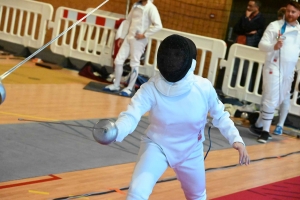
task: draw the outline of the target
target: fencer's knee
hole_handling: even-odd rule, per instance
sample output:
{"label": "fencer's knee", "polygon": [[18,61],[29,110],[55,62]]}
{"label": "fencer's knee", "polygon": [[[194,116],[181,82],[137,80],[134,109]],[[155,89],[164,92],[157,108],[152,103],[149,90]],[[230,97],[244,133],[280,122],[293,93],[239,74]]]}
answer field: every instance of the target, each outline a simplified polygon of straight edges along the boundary
{"label": "fencer's knee", "polygon": [[206,189],[202,190],[200,188],[199,190],[192,193],[188,192],[185,191],[185,196],[187,200],[206,200],[207,196],[206,195]]}
{"label": "fencer's knee", "polygon": [[130,66],[139,67],[140,65],[140,60],[135,60],[131,59],[130,62]]}
{"label": "fencer's knee", "polygon": [[114,61],[114,63],[117,67],[117,65],[122,66],[123,66],[123,65],[125,61],[125,60],[118,58],[118,55]]}
{"label": "fencer's knee", "polygon": [[139,193],[129,192],[128,193],[126,199],[127,200],[148,200],[149,197],[146,198],[143,194],[142,197]]}
{"label": "fencer's knee", "polygon": [[143,173],[138,176],[133,178],[128,191],[127,200],[144,200],[148,199],[151,193],[156,182],[153,178],[151,174],[147,173]]}
{"label": "fencer's knee", "polygon": [[274,112],[277,106],[275,102],[271,102],[269,101],[267,102],[263,102],[262,105],[262,111],[265,112],[270,112],[270,113]]}
{"label": "fencer's knee", "polygon": [[123,65],[121,64],[115,64],[115,69],[122,69],[123,71]]}
{"label": "fencer's knee", "polygon": [[290,105],[290,98],[288,98],[284,99],[285,100],[281,103],[286,107],[289,107]]}
{"label": "fencer's knee", "polygon": [[[182,190],[183,189],[185,196],[187,200],[205,200],[206,198],[206,187],[204,179],[203,181],[199,182],[194,182],[192,181],[187,184],[182,183],[181,186]],[[194,184],[191,184],[192,183]]]}
{"label": "fencer's knee", "polygon": [[153,190],[146,187],[140,186],[142,185],[138,186],[130,185],[130,187],[128,191],[126,200],[148,200],[150,195],[152,191]]}

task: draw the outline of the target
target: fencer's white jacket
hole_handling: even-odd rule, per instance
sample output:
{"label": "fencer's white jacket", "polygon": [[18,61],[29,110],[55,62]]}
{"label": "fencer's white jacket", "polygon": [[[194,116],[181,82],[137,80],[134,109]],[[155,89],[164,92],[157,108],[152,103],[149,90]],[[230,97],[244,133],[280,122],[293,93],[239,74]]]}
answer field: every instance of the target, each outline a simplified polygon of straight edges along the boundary
{"label": "fencer's white jacket", "polygon": [[261,40],[259,44],[259,49],[262,51],[267,52],[266,57],[266,62],[271,62],[275,64],[279,65],[279,56],[281,60],[281,64],[288,62],[288,63],[293,62],[290,64],[295,64],[291,67],[294,67],[298,60],[300,49],[300,26],[297,20],[295,26],[290,26],[292,25],[288,24],[287,23],[285,31],[283,35],[286,39],[283,41],[283,45],[280,51],[281,56],[279,54],[279,50],[274,51],[274,47],[277,42],[278,38],[279,31],[280,31],[285,22],[284,20],[276,20],[278,21],[271,22],[266,29]]}
{"label": "fencer's white jacket", "polygon": [[145,132],[146,136],[161,147],[171,167],[175,167],[184,161],[195,149],[198,143],[204,141],[204,131],[207,120],[208,111],[213,119],[212,123],[216,127],[218,127],[223,136],[228,140],[231,145],[235,142],[239,142],[244,143],[232,121],[229,117],[229,113],[224,110],[224,106],[219,100],[215,90],[209,80],[193,74],[197,62],[194,60],[191,68],[183,79],[175,83],[168,82],[158,73],[141,86],[141,87],[132,98],[130,103],[126,111],[121,113],[117,119],[116,124],[118,131],[117,142],[121,142],[126,136],[134,131],[140,119],[145,113],[149,111],[149,125]]}
{"label": "fencer's white jacket", "polygon": [[134,4],[126,19],[126,20],[123,21],[121,29],[121,34],[120,38],[124,39],[126,36],[130,39],[135,37],[136,33],[137,33],[141,34],[142,32],[145,36],[147,38],[162,29],[162,24],[160,16],[156,6],[153,4],[151,0],[148,0],[147,5],[143,6],[138,2]]}

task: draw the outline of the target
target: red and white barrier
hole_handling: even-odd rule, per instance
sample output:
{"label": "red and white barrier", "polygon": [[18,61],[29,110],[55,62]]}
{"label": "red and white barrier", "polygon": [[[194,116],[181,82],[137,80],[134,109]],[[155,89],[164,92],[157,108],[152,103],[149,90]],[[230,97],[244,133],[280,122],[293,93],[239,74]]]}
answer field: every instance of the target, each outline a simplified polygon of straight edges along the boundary
{"label": "red and white barrier", "polygon": [[39,48],[44,45],[45,36],[46,32],[46,26],[48,21],[52,19],[53,12],[53,8],[51,4],[44,3],[35,1],[25,0],[0,0],[0,38],[6,41],[22,45],[26,47]]}
{"label": "red and white barrier", "polygon": [[[61,37],[63,38],[51,44],[51,49],[54,53],[83,60],[89,61],[103,65],[113,66],[113,62],[112,57],[117,23],[121,19],[110,13],[104,13],[101,11],[96,11],[85,20],[67,34]],[[220,40],[168,29],[162,29],[162,30],[150,37],[145,56],[145,62],[143,66],[141,64],[140,73],[145,75],[152,76],[154,75],[157,68],[156,65],[156,55],[160,42],[169,35],[174,34],[180,34],[193,40],[200,51],[201,49],[201,58],[199,64],[199,71],[198,75],[203,75],[203,71],[207,56],[207,52],[211,52],[211,57],[209,61],[209,70],[207,78],[213,82],[215,81],[216,72],[217,72],[219,59],[224,58],[226,50],[226,45],[224,41]],[[84,16],[86,12],[68,8],[61,7],[57,10],[54,23],[49,24],[53,29],[53,37],[69,27],[71,23],[78,20]],[[154,61],[150,63],[150,58],[154,58]],[[155,46],[151,45],[156,42]]]}
{"label": "red and white barrier", "polygon": [[[95,13],[96,14],[104,17],[108,17],[113,18],[118,20],[121,19],[125,19],[126,17],[125,15],[111,12],[102,10],[96,10]],[[89,12],[93,10],[95,8],[89,8],[85,11]]]}
{"label": "red and white barrier", "polygon": [[[76,58],[82,60],[88,61],[105,65],[112,66],[113,62],[112,57],[114,43],[116,30],[115,27],[117,24],[118,19],[110,17],[101,16],[93,13],[75,27],[68,32],[59,39],[51,44],[51,50],[55,53],[67,57]],[[56,12],[55,19],[53,23],[49,24],[49,27],[53,28],[53,32],[52,36],[53,38],[60,33],[67,29],[73,23],[77,21],[87,14],[87,12],[69,8],[63,7],[59,7]]]}
{"label": "red and white barrier", "polygon": [[[85,22],[89,24],[94,25],[104,26],[107,28],[114,29],[116,24],[116,20],[115,19],[107,18],[100,16],[90,15],[85,19],[81,22]],[[78,12],[77,10],[63,9],[63,18],[66,19],[74,21],[77,21],[84,17],[87,14],[84,12]]]}

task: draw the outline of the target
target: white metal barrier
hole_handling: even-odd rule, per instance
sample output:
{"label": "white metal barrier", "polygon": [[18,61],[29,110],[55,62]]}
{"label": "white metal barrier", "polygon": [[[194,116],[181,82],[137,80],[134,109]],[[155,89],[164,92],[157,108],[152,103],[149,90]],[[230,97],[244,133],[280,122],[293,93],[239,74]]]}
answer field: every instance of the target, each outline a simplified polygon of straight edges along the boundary
{"label": "white metal barrier", "polygon": [[[89,61],[103,65],[113,66],[113,62],[112,57],[116,31],[115,26],[117,20],[121,19],[110,13],[101,12],[96,11],[83,22],[62,37],[62,38],[51,44],[51,49],[54,53],[83,60]],[[167,29],[163,29],[150,37],[145,54],[145,63],[140,68],[140,73],[150,76],[154,75],[157,68],[156,63],[156,55],[160,42],[166,37],[172,34],[178,34],[190,38],[195,42],[196,46],[201,52],[201,58],[199,64],[199,71],[198,75],[203,75],[203,71],[205,62],[209,62],[209,69],[207,77],[214,84],[219,60],[225,56],[226,48],[225,41],[212,38]],[[48,25],[54,29],[52,37],[54,37],[69,27],[73,22],[78,20],[87,13],[86,12],[68,8],[61,7],[56,11],[55,22]],[[206,60],[208,51],[211,55],[209,61]],[[153,62],[149,62],[152,58]]]}
{"label": "white metal barrier", "polygon": [[[65,34],[60,38],[51,44],[51,49],[54,53],[68,57],[76,58],[82,60],[89,61],[103,65],[112,66],[112,55],[116,31],[115,26],[118,19],[113,17],[106,17],[93,13],[75,27]],[[65,30],[77,21],[87,14],[87,12],[69,8],[63,7],[59,7],[56,12],[55,21],[49,24],[49,27],[54,29],[53,30],[52,38],[56,37],[59,34]]]}
{"label": "white metal barrier", "polygon": [[44,41],[46,32],[46,26],[48,21],[52,19],[53,12],[53,8],[51,4],[28,0],[0,0],[0,38],[6,41],[22,45],[26,47],[39,48],[44,45]]}
{"label": "white metal barrier", "polygon": [[[202,76],[205,64],[205,62],[209,62],[209,66],[207,78],[214,84],[217,71],[218,67],[219,60],[225,57],[226,49],[226,43],[222,40],[201,36],[184,32],[177,31],[163,28],[162,30],[156,33],[150,37],[145,56],[145,64],[140,69],[140,73],[148,75],[152,77],[157,69],[156,56],[158,48],[160,44],[163,39],[170,35],[175,34],[181,35],[190,39],[194,42],[198,50],[201,50],[201,55],[198,54],[197,58],[200,58],[200,62],[196,65],[200,67],[197,75]],[[154,59],[153,64],[149,62],[152,52],[154,55]],[[208,51],[211,53],[210,60],[208,61],[206,60]],[[152,46],[152,43],[156,43],[156,45]]]}
{"label": "white metal barrier", "polygon": [[[110,17],[118,19],[125,19],[126,17],[125,15],[111,12],[109,11],[100,10],[96,10],[94,13],[98,15],[100,15],[104,17]],[[89,12],[93,10],[95,8],[89,8],[85,11]]]}
{"label": "white metal barrier", "polygon": [[[262,103],[261,102],[261,95],[259,92],[259,87],[261,83],[262,72],[262,68],[265,61],[265,53],[261,51],[257,48],[250,47],[245,45],[238,44],[234,44],[230,47],[227,60],[221,60],[220,67],[226,67],[225,75],[223,80],[222,89],[223,93],[229,96],[238,98],[240,100],[244,100],[258,104]],[[294,114],[300,116],[300,107],[299,102],[297,105],[297,99],[299,95],[298,85],[300,81],[300,76],[298,74],[294,90],[293,97],[291,100],[291,107],[289,113]],[[300,70],[300,59],[297,64],[297,70]],[[257,68],[257,74],[252,75],[254,68]],[[236,72],[236,80],[234,85],[233,83],[234,75]],[[236,63],[238,58],[240,61],[238,66]],[[239,69],[234,70],[235,66]],[[245,84],[241,84],[242,81]],[[242,72],[246,69],[247,71]],[[255,78],[253,81],[253,76]]]}

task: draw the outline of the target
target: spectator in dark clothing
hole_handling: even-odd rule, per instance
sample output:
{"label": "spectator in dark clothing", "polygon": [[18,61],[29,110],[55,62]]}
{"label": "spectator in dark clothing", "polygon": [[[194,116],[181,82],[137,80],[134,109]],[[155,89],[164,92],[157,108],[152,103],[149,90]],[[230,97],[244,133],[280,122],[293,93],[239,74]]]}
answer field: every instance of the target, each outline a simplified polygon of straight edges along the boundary
{"label": "spectator in dark clothing", "polygon": [[[264,31],[265,27],[265,20],[263,16],[258,9],[261,7],[261,2],[257,0],[249,0],[245,14],[243,15],[235,25],[233,31],[237,36],[236,43],[242,44],[253,47],[258,47],[258,43],[259,43]],[[231,81],[231,86],[235,88],[237,76],[240,63],[240,59],[238,57],[235,61],[233,73]],[[244,87],[246,78],[248,71],[249,61],[245,59],[243,66],[243,70],[241,80],[239,84]],[[248,90],[252,92],[254,87],[254,83],[253,79],[255,79],[258,67],[258,63],[254,63],[253,70],[251,75],[251,79]]]}
{"label": "spectator in dark clothing", "polygon": [[260,1],[254,0],[249,0],[245,15],[242,16],[234,27],[234,33],[238,35],[236,42],[239,43],[254,47],[258,47],[258,44],[263,34],[265,26],[265,20],[263,16],[259,11],[259,9],[261,5]]}

